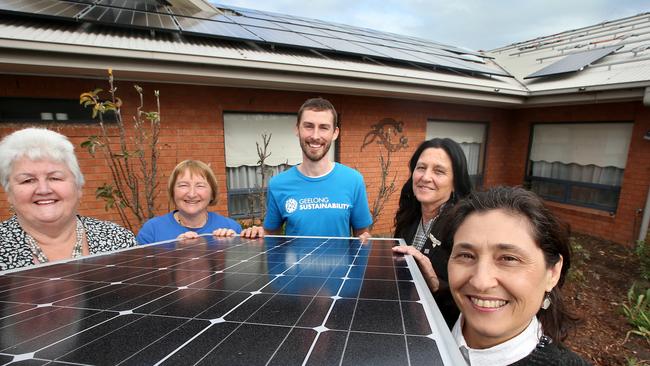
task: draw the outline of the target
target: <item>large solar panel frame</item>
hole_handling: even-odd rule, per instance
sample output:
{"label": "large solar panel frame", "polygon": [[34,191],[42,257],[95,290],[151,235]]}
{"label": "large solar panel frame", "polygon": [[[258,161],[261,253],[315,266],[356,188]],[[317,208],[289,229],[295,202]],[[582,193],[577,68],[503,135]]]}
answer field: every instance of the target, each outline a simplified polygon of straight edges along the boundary
{"label": "large solar panel frame", "polygon": [[419,64],[426,67],[443,68],[464,72],[511,77],[506,71],[481,64],[473,57],[485,58],[479,53],[412,37],[382,32],[375,30],[275,13],[215,4],[213,10],[202,8],[185,0],[97,0],[93,2],[89,0],[0,0],[0,12],[63,19],[71,21],[84,21],[136,29],[177,33],[216,38],[315,50]]}
{"label": "large solar panel frame", "polygon": [[612,46],[597,48],[587,51],[570,54],[551,64],[523,78],[528,79],[546,76],[559,75],[579,71],[596,61],[618,50],[624,46],[622,45],[616,45]]}
{"label": "large solar panel frame", "polygon": [[405,245],[402,239],[373,239],[363,244],[356,238],[336,238],[271,236],[254,240],[205,236],[190,242],[170,241],[127,249],[112,253],[0,273],[0,303],[3,325],[0,329],[0,360],[4,363],[22,361],[31,364],[51,363],[142,365],[198,364],[206,365],[460,365],[464,362],[413,258],[392,253],[391,247],[396,244]]}

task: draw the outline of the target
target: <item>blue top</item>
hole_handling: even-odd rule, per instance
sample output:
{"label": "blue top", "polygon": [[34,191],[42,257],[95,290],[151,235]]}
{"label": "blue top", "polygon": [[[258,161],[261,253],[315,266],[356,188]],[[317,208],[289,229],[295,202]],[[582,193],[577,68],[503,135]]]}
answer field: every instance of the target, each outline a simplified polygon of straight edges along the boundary
{"label": "blue top", "polygon": [[296,166],[272,178],[269,184],[267,199],[267,210],[264,222],[264,228],[268,230],[278,230],[286,220],[285,234],[291,236],[315,236],[338,237],[352,237],[351,226],[354,230],[369,227],[372,223],[372,218],[369,210],[365,186],[362,175],[357,171],[344,165],[336,163],[331,172],[323,176],[315,178],[303,175]]}
{"label": "blue top", "polygon": [[173,216],[176,211],[173,211],[167,214],[153,218],[144,223],[137,236],[136,239],[139,244],[146,244],[168,240],[175,239],[181,234],[191,231],[201,234],[211,233],[215,230],[221,228],[233,229],[238,235],[242,229],[237,222],[231,219],[212,212],[208,212],[208,219],[205,225],[200,228],[188,228],[179,224]]}

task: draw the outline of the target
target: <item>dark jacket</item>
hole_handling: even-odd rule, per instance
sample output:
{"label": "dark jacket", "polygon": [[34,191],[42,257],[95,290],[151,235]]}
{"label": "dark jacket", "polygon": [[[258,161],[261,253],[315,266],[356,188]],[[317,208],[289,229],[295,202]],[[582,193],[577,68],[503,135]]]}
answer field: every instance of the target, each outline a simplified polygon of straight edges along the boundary
{"label": "dark jacket", "polygon": [[554,343],[549,337],[543,336],[534,350],[526,357],[510,365],[513,366],[544,366],[548,365],[561,366],[588,366],[592,365],[564,346]]}
{"label": "dark jacket", "polygon": [[[429,232],[426,236],[426,241],[422,249],[423,254],[428,256],[437,275],[440,283],[438,291],[434,292],[433,296],[450,330],[457,320],[460,313],[451,295],[448,284],[448,274],[447,265],[450,256],[451,248],[444,244],[439,244],[434,247]],[[396,228],[395,237],[400,237],[404,239],[407,245],[412,245],[412,244],[422,217],[418,217],[412,224],[404,228]],[[440,239],[441,221],[442,213],[431,226],[430,232],[435,238]]]}

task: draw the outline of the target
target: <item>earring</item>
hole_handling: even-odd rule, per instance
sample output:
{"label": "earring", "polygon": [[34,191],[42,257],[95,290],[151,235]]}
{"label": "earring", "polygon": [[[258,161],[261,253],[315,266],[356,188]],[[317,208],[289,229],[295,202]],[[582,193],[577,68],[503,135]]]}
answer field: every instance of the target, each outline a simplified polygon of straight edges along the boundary
{"label": "earring", "polygon": [[544,298],[543,302],[541,306],[541,309],[546,310],[550,307],[551,303],[550,294],[550,292],[546,292]]}

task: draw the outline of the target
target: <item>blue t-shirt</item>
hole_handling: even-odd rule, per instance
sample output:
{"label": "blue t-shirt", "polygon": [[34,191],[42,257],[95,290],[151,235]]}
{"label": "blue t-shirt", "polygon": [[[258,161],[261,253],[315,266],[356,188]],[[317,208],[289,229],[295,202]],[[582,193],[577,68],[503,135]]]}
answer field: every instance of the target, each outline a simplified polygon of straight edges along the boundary
{"label": "blue t-shirt", "polygon": [[372,218],[369,210],[365,186],[362,175],[357,171],[341,164],[335,163],[334,169],[326,175],[318,178],[307,177],[294,167],[272,178],[269,183],[267,199],[267,210],[264,222],[264,228],[271,230],[278,230],[286,220],[285,234],[291,236],[311,236],[348,237],[352,236],[350,227],[356,230],[368,227],[372,224]]}
{"label": "blue t-shirt", "polygon": [[215,230],[221,228],[233,229],[238,235],[242,229],[237,222],[231,219],[212,212],[208,212],[208,219],[205,225],[200,228],[187,228],[179,224],[173,216],[176,210],[167,214],[153,218],[144,223],[137,236],[136,239],[139,244],[147,244],[167,240],[175,239],[181,234],[191,231],[201,234],[211,233]]}

